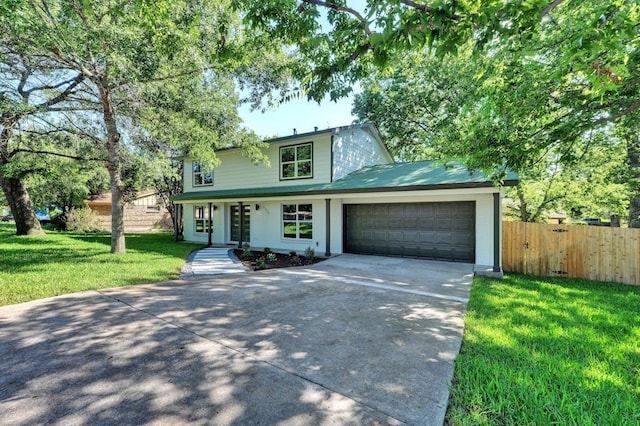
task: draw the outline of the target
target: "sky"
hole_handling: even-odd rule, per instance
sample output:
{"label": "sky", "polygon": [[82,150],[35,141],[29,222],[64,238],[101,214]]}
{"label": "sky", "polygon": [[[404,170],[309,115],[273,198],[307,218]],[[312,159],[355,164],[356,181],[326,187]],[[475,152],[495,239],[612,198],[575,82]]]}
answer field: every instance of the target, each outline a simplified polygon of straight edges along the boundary
{"label": "sky", "polygon": [[273,137],[282,137],[292,135],[294,127],[300,133],[313,132],[316,125],[319,130],[353,124],[355,118],[351,113],[353,98],[349,97],[333,102],[327,98],[320,104],[302,99],[296,99],[282,104],[276,109],[262,113],[258,111],[251,112],[249,105],[243,105],[239,110],[244,126],[252,130],[263,139]]}
{"label": "sky", "polygon": [[[259,111],[250,112],[250,106],[244,105],[239,109],[239,113],[244,122],[244,126],[252,130],[263,139],[274,137],[282,137],[292,135],[294,127],[299,134],[314,131],[315,125],[320,130],[352,124],[355,118],[351,113],[353,101],[353,95],[335,102],[330,101],[328,97],[319,105],[315,102],[311,102],[301,99],[297,99],[283,104],[273,111],[268,111],[264,114]],[[362,0],[349,0],[349,6],[362,12],[366,10],[366,2]],[[327,30],[331,27],[326,19],[326,10],[320,6],[319,10],[321,14],[320,25]],[[360,87],[357,83],[353,89],[356,94],[360,91]]]}

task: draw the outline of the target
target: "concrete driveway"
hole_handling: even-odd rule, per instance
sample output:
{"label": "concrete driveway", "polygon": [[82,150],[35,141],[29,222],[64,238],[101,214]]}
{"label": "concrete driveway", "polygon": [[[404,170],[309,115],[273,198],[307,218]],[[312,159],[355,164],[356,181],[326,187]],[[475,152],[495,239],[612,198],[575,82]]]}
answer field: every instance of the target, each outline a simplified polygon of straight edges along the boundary
{"label": "concrete driveway", "polygon": [[343,255],[312,266],[219,276],[200,281],[180,281],[80,293],[0,308],[0,423],[13,425],[52,424],[306,424],[442,424],[455,357],[459,350],[463,329],[463,317],[472,279],[472,265],[393,258]]}

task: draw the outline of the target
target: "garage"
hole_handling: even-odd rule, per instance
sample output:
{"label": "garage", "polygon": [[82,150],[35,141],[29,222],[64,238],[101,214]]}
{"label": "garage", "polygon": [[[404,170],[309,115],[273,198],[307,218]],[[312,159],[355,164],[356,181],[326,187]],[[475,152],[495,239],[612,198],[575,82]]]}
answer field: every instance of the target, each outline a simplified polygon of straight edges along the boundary
{"label": "garage", "polygon": [[471,201],[457,202],[389,203],[371,204],[344,204],[344,250],[350,253],[414,257],[430,259],[468,262],[475,263],[475,202]]}

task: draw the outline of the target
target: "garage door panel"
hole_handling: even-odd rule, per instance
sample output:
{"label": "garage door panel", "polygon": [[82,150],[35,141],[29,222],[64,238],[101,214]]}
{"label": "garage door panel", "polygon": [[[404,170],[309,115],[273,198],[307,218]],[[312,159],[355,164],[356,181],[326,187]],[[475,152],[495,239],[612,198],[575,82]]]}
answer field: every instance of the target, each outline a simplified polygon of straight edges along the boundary
{"label": "garage door panel", "polygon": [[407,236],[404,232],[400,231],[396,231],[390,230],[388,233],[388,239],[390,243],[401,243],[405,241]]}
{"label": "garage door panel", "polygon": [[354,253],[392,255],[472,262],[475,260],[475,202],[448,202],[446,203],[406,203],[345,205],[345,251]]}

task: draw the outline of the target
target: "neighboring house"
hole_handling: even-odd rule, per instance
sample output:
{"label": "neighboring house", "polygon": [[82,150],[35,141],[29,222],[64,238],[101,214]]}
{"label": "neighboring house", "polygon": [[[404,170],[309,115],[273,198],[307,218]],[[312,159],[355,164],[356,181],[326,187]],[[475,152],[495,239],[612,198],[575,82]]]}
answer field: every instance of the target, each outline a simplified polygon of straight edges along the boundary
{"label": "neighboring house", "polygon": [[[148,232],[156,230],[173,230],[172,221],[169,212],[165,209],[161,207],[154,190],[139,191],[136,196],[132,201],[125,203],[124,212],[124,226],[125,232]],[[104,193],[92,197],[84,203],[96,214],[98,219],[100,228],[106,231],[111,231],[111,210],[112,200],[111,193]]]}
{"label": "neighboring house", "polygon": [[[434,162],[395,163],[373,124],[333,128],[269,140],[266,152],[271,165],[254,164],[237,149],[219,150],[220,165],[210,171],[188,159],[184,160],[184,192],[172,200],[183,207],[185,240],[221,244],[250,243],[251,247],[302,253],[309,246],[319,255],[353,253],[416,257],[474,263],[477,270],[501,271],[501,191],[481,173],[471,173],[463,166],[445,167]],[[515,185],[518,177],[511,173],[504,184]]]}

